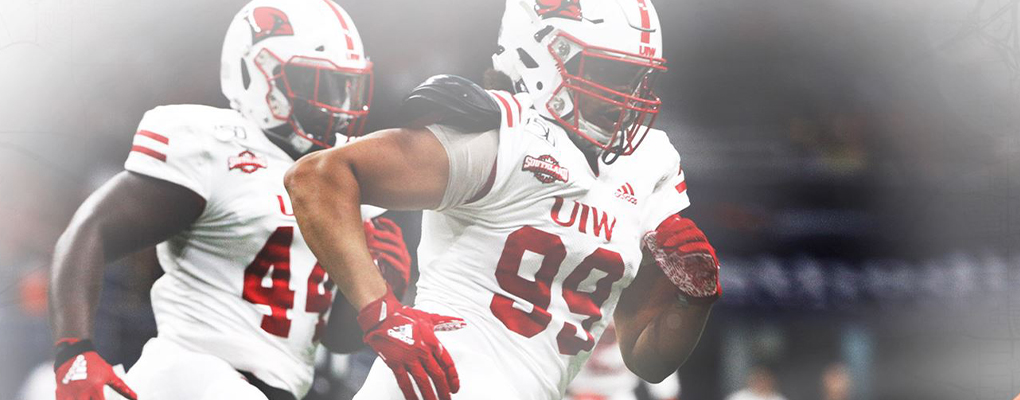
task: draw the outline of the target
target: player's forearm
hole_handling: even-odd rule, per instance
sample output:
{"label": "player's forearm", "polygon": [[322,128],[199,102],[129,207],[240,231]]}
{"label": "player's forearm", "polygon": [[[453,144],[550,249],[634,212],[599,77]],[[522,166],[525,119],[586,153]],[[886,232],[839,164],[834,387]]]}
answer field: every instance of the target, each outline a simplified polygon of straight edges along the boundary
{"label": "player's forearm", "polygon": [[697,345],[711,309],[711,305],[684,305],[677,303],[663,308],[648,319],[647,323],[629,327],[632,334],[624,335],[626,342],[621,339],[621,350],[628,368],[643,379],[650,382],[660,382],[681,367]]}
{"label": "player's forearm", "polygon": [[50,317],[56,338],[91,338],[96,306],[98,302],[106,260],[104,254],[104,243],[101,228],[97,222],[87,218],[83,219],[76,217],[57,243],[51,268],[50,299]]}
{"label": "player's forearm", "polygon": [[633,282],[621,295],[620,301],[614,314],[622,354],[627,367],[644,380],[651,382],[660,382],[675,371],[685,362],[697,343],[710,311],[710,304],[685,304],[677,299],[681,292],[665,276],[652,257],[646,258]]}
{"label": "player's forearm", "polygon": [[387,291],[386,283],[378,271],[367,248],[360,210],[360,194],[358,182],[350,165],[336,149],[307,156],[293,166],[286,175],[285,184],[292,201],[298,224],[309,247],[349,302],[357,309],[383,296]]}

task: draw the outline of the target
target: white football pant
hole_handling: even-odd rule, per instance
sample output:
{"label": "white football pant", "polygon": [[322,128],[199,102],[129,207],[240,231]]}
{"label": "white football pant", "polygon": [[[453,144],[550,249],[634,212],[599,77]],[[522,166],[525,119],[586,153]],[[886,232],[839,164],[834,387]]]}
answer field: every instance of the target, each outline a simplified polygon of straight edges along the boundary
{"label": "white football pant", "polygon": [[245,378],[225,361],[212,355],[190,351],[170,341],[156,337],[149,340],[145,345],[139,361],[128,371],[125,381],[138,395],[140,399],[151,400],[179,400],[183,399],[202,400],[267,400],[266,396],[248,382]]}

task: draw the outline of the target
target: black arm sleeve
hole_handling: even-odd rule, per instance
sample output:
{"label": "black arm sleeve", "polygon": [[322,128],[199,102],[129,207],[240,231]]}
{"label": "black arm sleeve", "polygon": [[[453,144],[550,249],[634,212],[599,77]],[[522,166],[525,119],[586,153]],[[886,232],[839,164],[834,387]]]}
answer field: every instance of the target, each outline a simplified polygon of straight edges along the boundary
{"label": "black arm sleeve", "polygon": [[499,128],[501,115],[500,107],[483,88],[467,79],[453,75],[437,75],[430,78],[413,90],[404,101],[400,114],[407,127],[422,127],[434,124],[446,125],[467,133],[483,132]]}

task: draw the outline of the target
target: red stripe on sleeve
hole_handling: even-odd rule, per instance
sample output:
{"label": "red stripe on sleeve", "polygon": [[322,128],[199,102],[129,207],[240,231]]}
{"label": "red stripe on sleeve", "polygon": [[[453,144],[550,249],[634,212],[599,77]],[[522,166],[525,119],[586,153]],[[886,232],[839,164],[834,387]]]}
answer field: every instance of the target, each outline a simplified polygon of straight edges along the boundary
{"label": "red stripe on sleeve", "polygon": [[169,138],[159,134],[149,131],[145,130],[141,130],[136,133],[136,135],[147,137],[151,139],[155,140],[164,144],[169,144]]}
{"label": "red stripe on sleeve", "polygon": [[506,115],[507,123],[508,127],[513,127],[513,121],[512,114],[509,103],[503,96],[496,92],[491,92],[495,97],[499,99],[503,106],[506,111]]}
{"label": "red stripe on sleeve", "polygon": [[686,181],[681,181],[676,187],[676,189],[678,193],[682,193],[687,190],[687,186]]}
{"label": "red stripe on sleeve", "polygon": [[515,96],[512,95],[509,97],[513,100],[517,107],[518,111],[518,120],[522,119],[523,110],[521,105],[518,100],[516,100]]}
{"label": "red stripe on sleeve", "polygon": [[131,149],[132,152],[137,152],[154,158],[162,162],[166,162],[166,155],[152,149],[142,146],[138,145],[134,145]]}

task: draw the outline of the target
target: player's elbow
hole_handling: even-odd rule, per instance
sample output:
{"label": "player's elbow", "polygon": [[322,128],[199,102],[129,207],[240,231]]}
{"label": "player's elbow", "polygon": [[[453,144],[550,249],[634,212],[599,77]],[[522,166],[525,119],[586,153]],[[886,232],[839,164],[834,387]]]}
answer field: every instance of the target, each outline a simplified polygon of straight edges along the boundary
{"label": "player's elbow", "polygon": [[643,380],[652,383],[660,383],[675,372],[679,368],[678,364],[653,359],[650,357],[634,357],[634,355],[624,354],[624,360],[625,364],[632,372]]}
{"label": "player's elbow", "polygon": [[56,251],[65,252],[85,244],[103,244],[105,238],[103,234],[109,232],[109,217],[100,206],[99,201],[93,197],[89,197],[79,208],[72,217],[68,225],[59,237],[56,244]]}
{"label": "player's elbow", "polygon": [[97,255],[105,261],[108,257],[108,242],[106,235],[110,230],[107,222],[108,218],[102,213],[96,210],[95,201],[90,201],[85,202],[74,215],[68,225],[57,240],[53,252],[51,271],[51,295],[62,293],[70,287],[81,284],[83,277],[89,277],[102,273],[102,267],[106,262],[92,263],[87,261]]}
{"label": "player's elbow", "polygon": [[675,372],[683,361],[669,355],[668,349],[658,348],[654,346],[649,346],[648,340],[640,340],[639,336],[644,336],[642,331],[636,331],[618,322],[616,331],[619,336],[620,350],[624,363],[629,370],[645,381],[653,383],[659,383]]}
{"label": "player's elbow", "polygon": [[678,367],[674,368],[662,369],[654,371],[648,371],[648,372],[638,376],[644,380],[650,383],[660,383],[677,371]]}
{"label": "player's elbow", "polygon": [[284,176],[284,185],[286,190],[292,197],[302,189],[312,177],[315,168],[308,160],[311,156],[300,159],[287,170]]}
{"label": "player's elbow", "polygon": [[284,184],[287,191],[291,197],[295,201],[308,194],[316,191],[323,183],[326,167],[327,160],[320,154],[312,154],[302,158],[289,168],[284,177]]}

